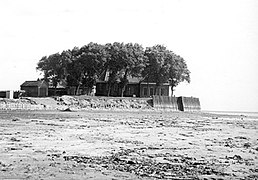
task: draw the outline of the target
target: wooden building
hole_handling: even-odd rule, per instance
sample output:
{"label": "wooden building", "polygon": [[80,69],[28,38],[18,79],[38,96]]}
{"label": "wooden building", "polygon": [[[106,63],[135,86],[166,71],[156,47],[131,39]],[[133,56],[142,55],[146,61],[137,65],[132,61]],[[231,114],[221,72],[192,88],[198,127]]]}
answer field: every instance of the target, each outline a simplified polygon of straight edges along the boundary
{"label": "wooden building", "polygon": [[21,90],[24,90],[25,92],[25,96],[32,97],[47,97],[48,95],[48,84],[44,81],[39,80],[37,81],[26,81],[20,86]]}
{"label": "wooden building", "polygon": [[[124,97],[150,97],[153,95],[167,96],[171,96],[172,94],[171,87],[168,83],[164,83],[157,87],[155,82],[149,82],[145,80],[143,80],[139,78],[133,78],[129,77],[128,80],[129,81],[125,89],[124,93]],[[96,95],[99,96],[107,96],[108,94],[108,85],[107,81],[103,80],[98,80],[96,84]],[[110,96],[121,96],[121,87],[119,87],[119,83],[115,83],[110,92]]]}

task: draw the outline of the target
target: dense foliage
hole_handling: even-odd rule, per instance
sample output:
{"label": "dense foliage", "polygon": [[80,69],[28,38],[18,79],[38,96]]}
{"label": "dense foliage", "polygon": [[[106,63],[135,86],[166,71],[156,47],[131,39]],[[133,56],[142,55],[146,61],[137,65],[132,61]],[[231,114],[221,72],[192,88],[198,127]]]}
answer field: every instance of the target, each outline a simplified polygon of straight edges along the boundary
{"label": "dense foliage", "polygon": [[158,45],[144,49],[141,45],[129,43],[125,44],[123,43],[115,42],[112,44],[110,43],[103,45],[95,43],[90,43],[80,48],[76,47],[71,50],[66,50],[61,53],[57,53],[47,56],[41,58],[37,65],[37,70],[44,72],[44,79],[56,88],[59,83],[64,83],[69,87],[76,87],[77,94],[82,86],[90,91],[95,84],[97,79],[104,75],[108,74],[107,84],[108,82],[108,96],[110,91],[115,84],[118,84],[121,90],[121,95],[122,97],[128,82],[128,77],[138,77],[148,81],[155,82],[157,87],[166,82],[170,83],[173,93],[173,88],[183,81],[190,82],[190,72],[187,67],[185,60],[168,49],[164,46]]}

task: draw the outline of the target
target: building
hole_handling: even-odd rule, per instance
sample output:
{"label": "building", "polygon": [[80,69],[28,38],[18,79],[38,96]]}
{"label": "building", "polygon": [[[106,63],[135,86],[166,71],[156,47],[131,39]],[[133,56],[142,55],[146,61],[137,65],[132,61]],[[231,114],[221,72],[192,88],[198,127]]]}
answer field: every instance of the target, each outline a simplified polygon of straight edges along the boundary
{"label": "building", "polygon": [[54,85],[50,83],[52,82],[48,83],[48,96],[59,96],[66,95],[68,94],[67,90],[68,92],[67,87],[65,81],[61,81],[63,82],[58,83],[56,87],[52,86]]}
{"label": "building", "polygon": [[[124,93],[124,97],[149,97],[153,95],[167,96],[171,96],[172,94],[171,87],[168,83],[164,83],[157,87],[155,82],[148,82],[147,80],[143,80],[140,78],[135,78],[129,77],[128,80],[129,81],[125,89]],[[108,94],[108,85],[107,80],[98,80],[96,84],[96,95],[99,96],[107,96]],[[119,86],[119,82],[114,84],[114,85],[110,91],[110,96],[121,96],[121,87]]]}
{"label": "building", "polygon": [[140,89],[140,93],[139,97],[149,97],[153,95],[168,96],[172,96],[172,92],[171,87],[169,84],[170,83],[163,83],[158,87],[157,87],[155,82],[149,82],[144,80],[139,83],[140,88],[138,89]]}
{"label": "building", "polygon": [[4,98],[13,99],[14,97],[14,91],[13,90],[10,90],[6,91],[0,91],[0,98]]}
{"label": "building", "polygon": [[[37,97],[57,96],[68,95],[89,95],[104,96],[108,96],[108,73],[105,73],[102,77],[97,80],[96,85],[93,89],[82,86],[78,89],[74,86],[67,87],[66,82],[59,83],[56,87],[44,81],[39,80],[37,81],[25,81],[21,86],[21,90],[25,91],[24,96]],[[158,88],[155,82],[144,79],[140,77],[138,78],[128,77],[128,83],[125,88],[123,95],[125,97],[150,97],[154,95],[167,96],[172,96],[171,86],[167,83],[162,83]],[[118,80],[113,86],[110,90],[109,96],[117,97],[121,97],[122,88]]]}
{"label": "building", "polygon": [[48,95],[48,84],[44,81],[39,80],[35,81],[26,81],[20,86],[21,90],[24,90],[25,92],[25,96],[34,97],[47,97]]}

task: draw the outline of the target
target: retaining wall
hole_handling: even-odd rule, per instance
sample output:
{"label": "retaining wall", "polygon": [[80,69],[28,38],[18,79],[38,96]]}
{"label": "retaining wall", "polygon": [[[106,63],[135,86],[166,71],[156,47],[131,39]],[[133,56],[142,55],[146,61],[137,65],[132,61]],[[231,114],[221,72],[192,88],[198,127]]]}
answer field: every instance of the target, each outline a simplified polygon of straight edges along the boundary
{"label": "retaining wall", "polygon": [[151,98],[126,98],[104,97],[81,96],[61,96],[63,97],[49,98],[51,97],[45,98],[36,98],[14,99],[12,100],[4,98],[0,98],[0,110],[63,110],[69,107],[73,109],[122,109],[120,110],[127,109],[136,109],[140,110],[145,109],[152,109],[152,103]]}
{"label": "retaining wall", "polygon": [[168,109],[174,111],[200,111],[201,109],[199,98],[191,97],[178,97],[160,96],[155,96],[157,95],[153,96],[153,107],[159,109]]}
{"label": "retaining wall", "polygon": [[178,101],[177,103],[178,98],[177,97],[163,96],[153,96],[153,107],[159,109],[168,109],[170,110],[177,111],[179,110],[178,105]]}
{"label": "retaining wall", "polygon": [[37,98],[15,99],[12,100],[4,98],[0,98],[0,110],[53,110],[57,109],[62,110],[68,107],[73,107],[77,109],[123,109],[136,109],[140,110],[147,109],[166,109],[170,111],[197,111],[201,110],[199,98],[189,97],[181,97],[159,96],[153,96],[153,98],[124,98],[102,97],[93,97],[81,96],[77,97],[67,96],[63,96],[58,98]]}
{"label": "retaining wall", "polygon": [[201,109],[199,98],[191,97],[178,97],[179,110],[180,109],[182,111],[200,111]]}

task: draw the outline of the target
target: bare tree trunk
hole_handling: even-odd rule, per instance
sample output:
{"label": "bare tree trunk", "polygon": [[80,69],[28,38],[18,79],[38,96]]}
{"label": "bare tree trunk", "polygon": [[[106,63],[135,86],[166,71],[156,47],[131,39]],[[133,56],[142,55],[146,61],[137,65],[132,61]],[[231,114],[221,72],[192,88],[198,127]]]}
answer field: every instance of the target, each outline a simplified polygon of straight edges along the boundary
{"label": "bare tree trunk", "polygon": [[80,84],[79,84],[76,89],[76,95],[79,95]]}
{"label": "bare tree trunk", "polygon": [[108,93],[107,95],[109,98],[111,89],[111,84],[108,84]]}
{"label": "bare tree trunk", "polygon": [[112,72],[109,77],[108,82],[108,96],[110,96],[111,90],[113,87],[114,82],[116,74],[117,73]]}
{"label": "bare tree trunk", "polygon": [[80,86],[82,85],[82,73],[80,77],[78,81],[77,79],[78,85],[76,91],[76,95],[79,95]]}
{"label": "bare tree trunk", "polygon": [[123,97],[124,96],[125,86],[126,88],[125,84],[122,88],[121,93],[121,97]]}
{"label": "bare tree trunk", "polygon": [[128,69],[126,69],[123,79],[122,85],[121,96],[122,98],[124,94],[124,92],[128,83],[127,81]]}

